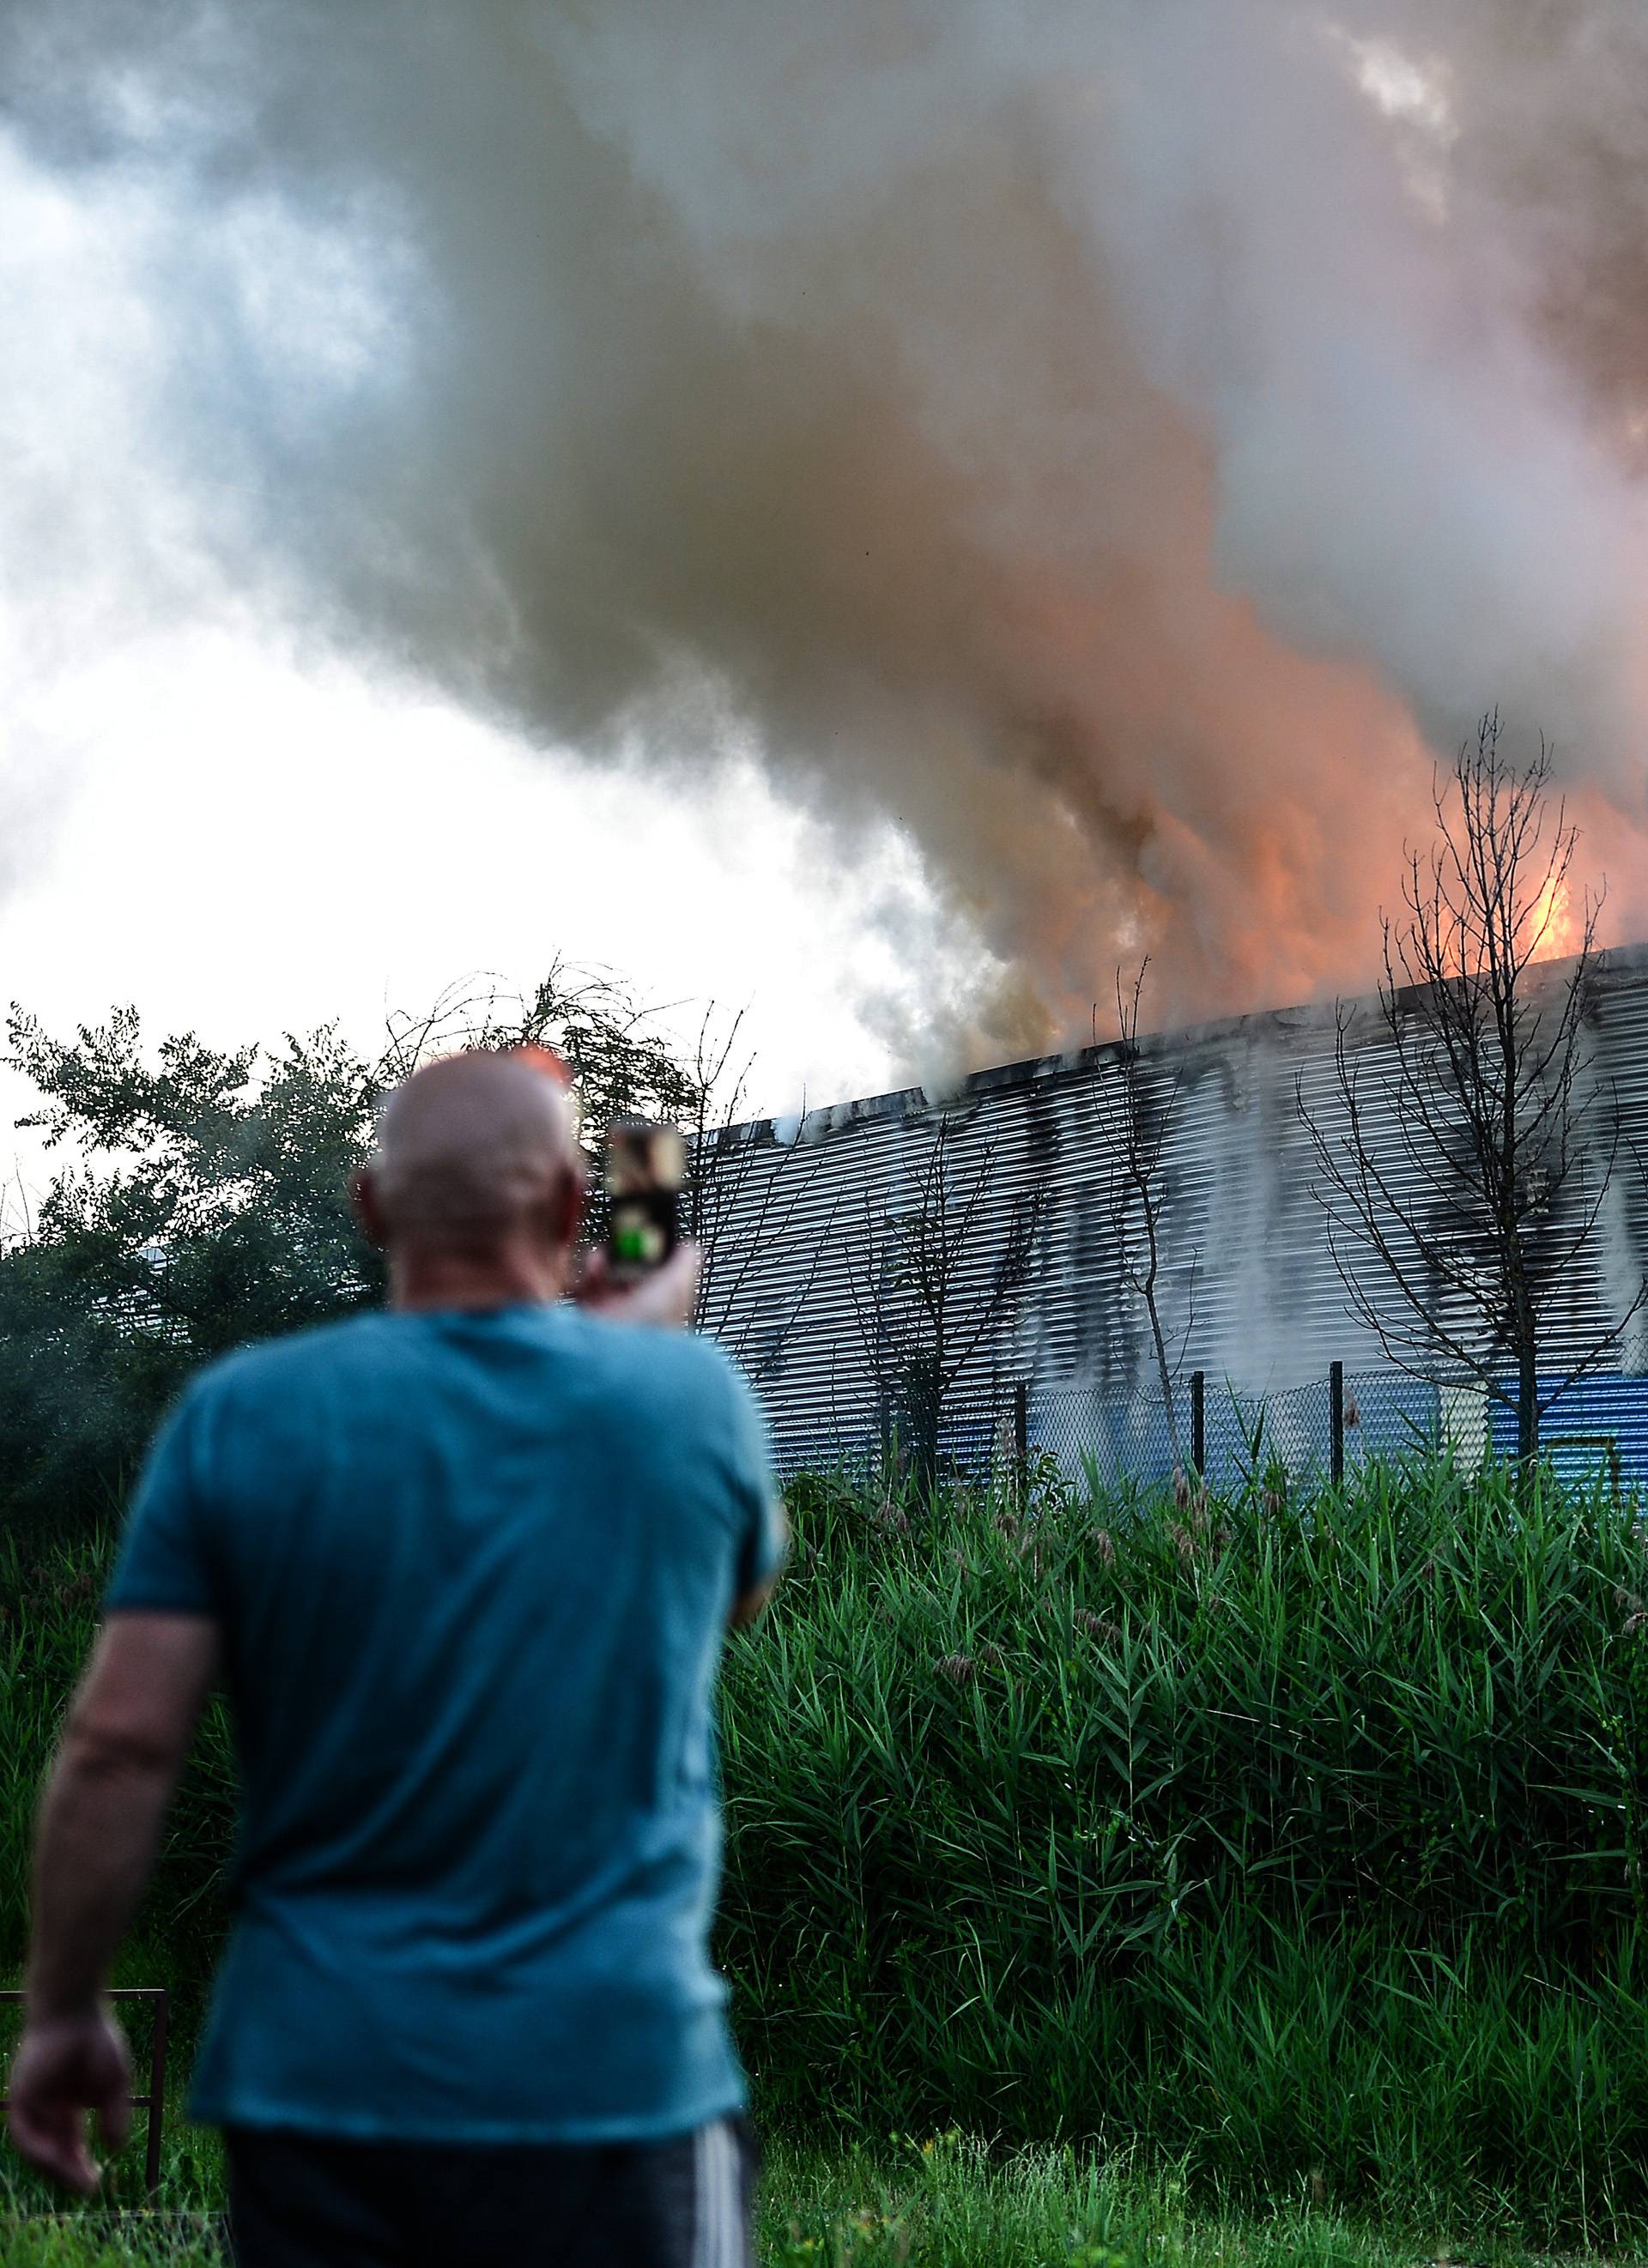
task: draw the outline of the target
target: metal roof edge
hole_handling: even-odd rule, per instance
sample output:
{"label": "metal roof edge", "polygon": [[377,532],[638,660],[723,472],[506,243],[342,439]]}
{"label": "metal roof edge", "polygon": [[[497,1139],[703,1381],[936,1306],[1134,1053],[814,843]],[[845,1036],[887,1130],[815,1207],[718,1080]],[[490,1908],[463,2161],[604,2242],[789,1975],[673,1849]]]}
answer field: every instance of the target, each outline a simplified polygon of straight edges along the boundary
{"label": "metal roof edge", "polygon": [[[726,1130],[724,1139],[756,1145],[766,1138],[780,1146],[812,1144],[861,1126],[938,1113],[981,1097],[1078,1074],[1115,1052],[1120,1042],[1112,1040],[985,1068],[964,1077],[954,1088],[932,1089],[918,1085],[817,1107],[802,1114],[782,1113],[738,1123]],[[1225,1046],[1272,1035],[1281,1040],[1313,1028],[1331,1030],[1340,1009],[1375,1009],[1380,994],[1377,990],[1243,1013],[1145,1035],[1138,1043],[1142,1055]],[[1648,972],[1648,942],[1595,949],[1593,956],[1598,989],[1605,994],[1622,980]],[[1577,954],[1537,964],[1544,982],[1551,982],[1577,964]],[[1423,987],[1401,987],[1398,1000],[1410,999]]]}

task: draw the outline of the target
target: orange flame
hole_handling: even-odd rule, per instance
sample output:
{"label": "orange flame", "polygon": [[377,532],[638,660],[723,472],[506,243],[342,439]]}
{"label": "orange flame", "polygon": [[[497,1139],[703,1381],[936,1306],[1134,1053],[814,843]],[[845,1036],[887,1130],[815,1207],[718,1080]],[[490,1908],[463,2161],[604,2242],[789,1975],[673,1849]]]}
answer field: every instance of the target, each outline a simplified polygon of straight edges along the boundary
{"label": "orange flame", "polygon": [[1582,941],[1583,920],[1573,906],[1570,887],[1566,880],[1554,876],[1548,881],[1526,917],[1533,958],[1541,961],[1563,958],[1578,952]]}

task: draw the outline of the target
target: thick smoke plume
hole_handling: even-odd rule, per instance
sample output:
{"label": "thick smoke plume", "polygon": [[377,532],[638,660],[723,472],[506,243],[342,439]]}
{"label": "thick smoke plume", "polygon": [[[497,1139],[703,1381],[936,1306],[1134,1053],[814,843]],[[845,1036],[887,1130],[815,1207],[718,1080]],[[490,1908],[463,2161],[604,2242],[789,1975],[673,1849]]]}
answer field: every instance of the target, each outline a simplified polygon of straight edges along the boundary
{"label": "thick smoke plume", "polygon": [[1208,1014],[1365,980],[1404,832],[1423,828],[1431,770],[1490,701],[1529,735],[1544,727],[1626,926],[1643,922],[1644,455],[1648,436],[1648,29],[1637,0],[1383,0],[1328,11],[1274,0],[943,0],[891,8],[875,0],[563,0],[560,5],[299,0],[234,8],[34,0],[4,19],[11,132],[31,162],[93,181],[133,221],[153,324],[145,411],[189,498],[195,545],[256,602],[552,739],[687,770],[735,739],[843,829],[891,814],[1017,975],[980,1012],[974,1045],[998,1051],[1081,1027],[1120,956],[1156,955],[1164,1014]]}

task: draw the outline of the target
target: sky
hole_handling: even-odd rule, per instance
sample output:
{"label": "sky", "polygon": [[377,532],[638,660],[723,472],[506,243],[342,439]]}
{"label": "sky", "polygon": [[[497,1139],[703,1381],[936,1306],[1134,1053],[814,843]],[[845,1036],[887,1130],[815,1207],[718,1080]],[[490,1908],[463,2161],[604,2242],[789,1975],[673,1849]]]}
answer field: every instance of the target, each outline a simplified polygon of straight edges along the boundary
{"label": "sky", "polygon": [[[752,1108],[778,1112],[885,1086],[896,1066],[885,1027],[905,1012],[911,988],[895,942],[900,921],[931,915],[918,860],[891,827],[852,845],[775,798],[758,768],[736,754],[678,781],[535,748],[436,697],[291,652],[249,624],[183,627],[78,656],[48,681],[8,685],[6,770],[15,812],[0,918],[0,986],[59,1030],[132,1000],[152,1034],[190,1027],[223,1044],[336,1022],[370,1049],[389,1013],[428,1005],[447,987],[484,979],[526,990],[557,956],[617,975],[684,1035],[712,1002],[722,1019],[743,1012]],[[38,1180],[35,1145],[24,1135],[11,1148]],[[20,1090],[0,1088],[11,1116]]]}

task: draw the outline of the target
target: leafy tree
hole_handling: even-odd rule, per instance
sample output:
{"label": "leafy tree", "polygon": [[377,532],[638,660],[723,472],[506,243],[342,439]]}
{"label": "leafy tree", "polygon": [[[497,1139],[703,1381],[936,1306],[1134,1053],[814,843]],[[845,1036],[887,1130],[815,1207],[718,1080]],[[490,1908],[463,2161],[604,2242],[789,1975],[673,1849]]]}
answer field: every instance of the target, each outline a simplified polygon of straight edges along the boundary
{"label": "leafy tree", "polygon": [[[573,1067],[585,1126],[595,1133],[610,1116],[635,1113],[697,1123],[704,1113],[693,1068],[680,1064],[655,1020],[617,979],[558,962],[529,995],[454,987],[422,1016],[395,1015],[375,1060],[354,1052],[334,1028],[223,1052],[185,1033],[146,1050],[138,1011],[125,1006],[60,1040],[15,1005],[7,1021],[11,1063],[31,1079],[41,1100],[26,1118],[66,1160],[32,1219],[0,1245],[0,1526],[61,1531],[93,1523],[117,1508],[158,1417],[195,1366],[233,1346],[336,1316],[381,1296],[381,1264],[353,1224],[348,1182],[369,1150],[377,1101],[421,1062],[462,1046],[554,1045]],[[597,1180],[592,1233],[600,1233],[602,1210]]]}
{"label": "leafy tree", "polygon": [[288,1040],[266,1057],[252,1046],[224,1054],[188,1034],[167,1038],[146,1061],[137,1012],[127,1006],[60,1041],[16,1007],[7,1021],[12,1062],[33,1079],[41,1101],[23,1121],[70,1153],[29,1229],[0,1253],[0,1512],[10,1525],[81,1525],[116,1506],[158,1415],[195,1366],[237,1344],[319,1321],[375,1297],[381,1279],[377,1257],[353,1227],[347,1181],[370,1142],[373,1076],[332,1031]]}
{"label": "leafy tree", "polygon": [[503,1048],[530,1042],[554,1047],[572,1071],[592,1182],[588,1230],[592,1241],[604,1233],[605,1214],[599,1150],[602,1130],[613,1117],[640,1116],[675,1123],[691,1132],[713,1123],[714,1083],[728,1073],[731,1054],[707,1052],[707,1020],[692,1060],[684,1060],[660,1023],[661,1010],[641,1004],[625,984],[608,972],[586,970],[558,960],[530,994],[513,994],[492,984],[454,986],[421,1016],[392,1016],[385,1051],[373,1073],[377,1092],[398,1083],[422,1062],[460,1047]]}

